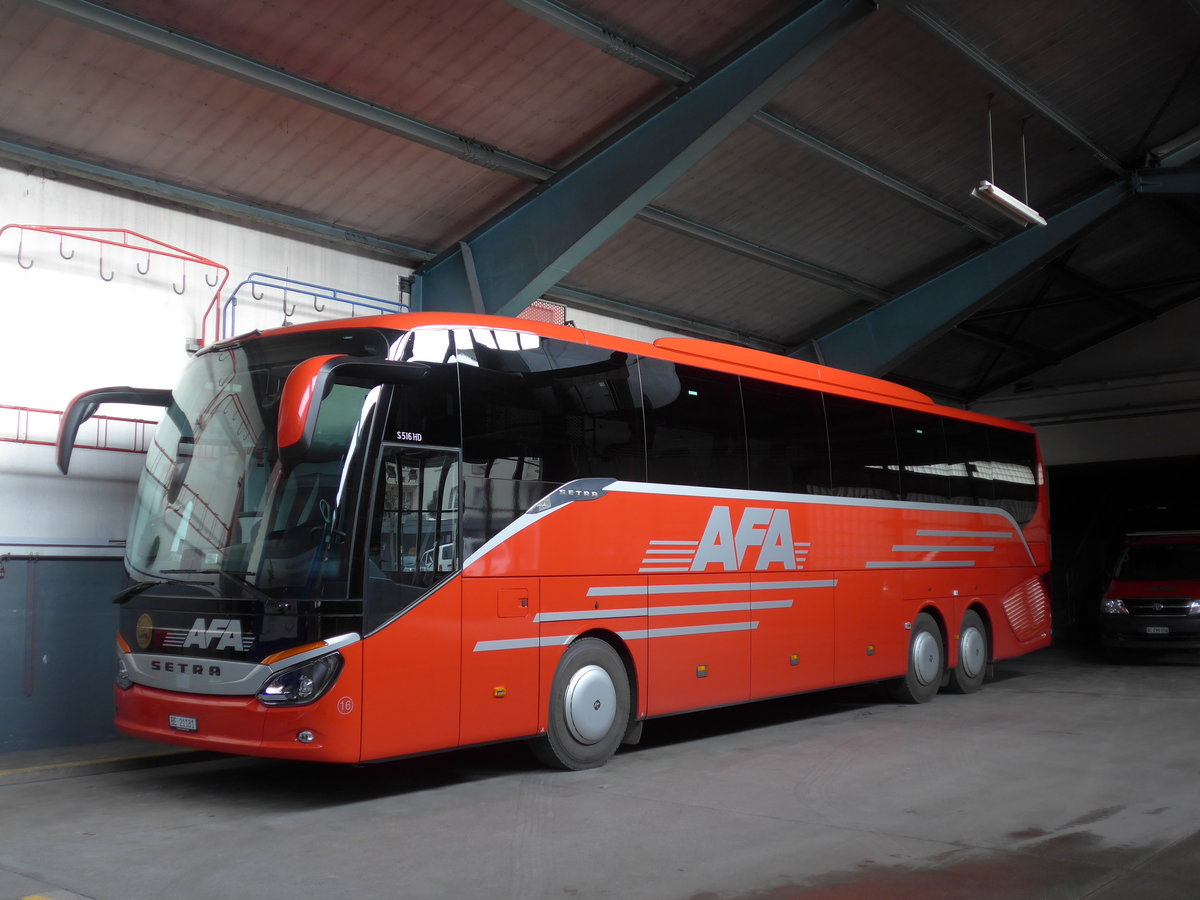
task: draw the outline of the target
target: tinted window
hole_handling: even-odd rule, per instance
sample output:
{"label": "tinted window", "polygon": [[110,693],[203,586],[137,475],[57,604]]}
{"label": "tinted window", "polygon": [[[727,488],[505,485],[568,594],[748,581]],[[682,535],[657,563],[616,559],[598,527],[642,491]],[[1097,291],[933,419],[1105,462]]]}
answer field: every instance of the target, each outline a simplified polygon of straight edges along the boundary
{"label": "tinted window", "polygon": [[744,489],[747,485],[747,463],[739,384],[736,376],[650,359],[642,359],[640,366],[642,399],[646,433],[647,477],[650,482]]}
{"label": "tinted window", "polygon": [[834,492],[840,496],[888,500],[898,499],[900,491],[898,458],[891,409],[881,405],[846,397],[826,394],[825,401],[828,426]]}
{"label": "tinted window", "polygon": [[1039,494],[1036,474],[1037,468],[1036,441],[1033,434],[998,428],[988,428],[989,458],[995,505],[1009,512],[1019,524],[1024,525],[1031,519],[1036,510]]}
{"label": "tinted window", "polygon": [[472,329],[454,333],[462,391],[465,507],[464,551],[467,555],[559,484],[578,478],[591,477],[643,480],[645,472],[640,410],[636,407],[636,375],[627,354],[525,334]]}
{"label": "tinted window", "polygon": [[809,390],[742,378],[742,386],[749,451],[750,488],[756,490],[802,493],[828,493],[830,488],[829,452],[821,393]]}
{"label": "tinted window", "polygon": [[904,501],[943,503],[948,502],[951,496],[947,450],[940,416],[897,408],[893,412],[900,463],[901,496]]}
{"label": "tinted window", "polygon": [[994,505],[994,496],[991,478],[990,453],[987,440],[987,427],[980,424],[947,418],[943,420],[949,457],[952,502],[964,504],[990,506]]}

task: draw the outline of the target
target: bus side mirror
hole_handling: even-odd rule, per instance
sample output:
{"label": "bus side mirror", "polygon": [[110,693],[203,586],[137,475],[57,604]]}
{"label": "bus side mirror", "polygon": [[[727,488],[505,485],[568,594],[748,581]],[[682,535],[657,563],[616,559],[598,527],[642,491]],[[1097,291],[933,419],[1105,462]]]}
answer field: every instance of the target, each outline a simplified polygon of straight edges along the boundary
{"label": "bus side mirror", "polygon": [[105,403],[117,403],[148,406],[169,407],[172,401],[172,392],[168,390],[134,388],[127,386],[101,388],[84,392],[75,397],[68,406],[62,417],[56,443],[56,463],[62,474],[67,475],[74,445],[80,427],[97,412],[99,406]]}
{"label": "bus side mirror", "polygon": [[414,384],[429,370],[425,364],[341,355],[311,357],[295,367],[285,382],[280,399],[277,424],[277,448],[281,465],[287,471],[304,460],[311,450],[322,402],[335,383],[353,384],[364,387],[387,385]]}

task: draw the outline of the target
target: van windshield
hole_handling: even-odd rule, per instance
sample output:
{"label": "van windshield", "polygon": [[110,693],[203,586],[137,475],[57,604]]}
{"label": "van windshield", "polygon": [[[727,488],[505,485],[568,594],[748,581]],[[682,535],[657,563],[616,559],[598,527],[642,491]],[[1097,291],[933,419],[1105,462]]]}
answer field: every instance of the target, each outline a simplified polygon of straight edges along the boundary
{"label": "van windshield", "polygon": [[1200,580],[1200,541],[1190,542],[1137,544],[1127,548],[1120,563],[1116,576],[1119,581]]}

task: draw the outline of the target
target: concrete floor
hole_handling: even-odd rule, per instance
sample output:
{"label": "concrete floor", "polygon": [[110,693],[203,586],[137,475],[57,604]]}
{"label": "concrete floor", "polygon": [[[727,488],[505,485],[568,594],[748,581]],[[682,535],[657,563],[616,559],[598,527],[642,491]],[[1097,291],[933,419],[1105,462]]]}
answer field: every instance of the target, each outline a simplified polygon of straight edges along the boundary
{"label": "concrete floor", "polygon": [[520,745],[493,747],[355,769],[191,754],[121,759],[158,749],[130,743],[0,759],[0,898],[129,900],[175,898],[658,898],[748,900],[875,898],[1163,898],[1200,896],[1200,655],[1152,656],[1113,666],[1070,651],[1050,650],[997,666],[997,678],[975,696],[942,695],[926,706],[896,706],[873,689],[851,689],[648,723],[642,746],[626,749],[601,770],[563,774],[539,769]]}

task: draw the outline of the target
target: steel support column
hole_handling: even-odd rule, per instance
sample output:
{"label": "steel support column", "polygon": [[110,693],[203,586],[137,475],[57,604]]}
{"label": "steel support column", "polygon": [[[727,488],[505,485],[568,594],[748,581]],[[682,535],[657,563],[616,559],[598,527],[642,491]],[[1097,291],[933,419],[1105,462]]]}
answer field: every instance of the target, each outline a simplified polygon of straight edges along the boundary
{"label": "steel support column", "polygon": [[[823,0],[681,89],[602,146],[558,174],[468,237],[484,307],[491,313],[514,315],[554,284],[762,106],[875,6],[868,0]],[[419,270],[414,287],[414,303],[422,310],[470,310],[471,296],[462,248],[456,246]]]}
{"label": "steel support column", "polygon": [[816,341],[815,348],[797,347],[796,356],[818,359],[831,366],[874,375],[884,375],[946,331],[955,326],[987,302],[991,295],[1017,276],[1050,257],[1132,196],[1129,182],[1122,179],[1051,218],[1045,227],[1031,228],[953,268]]}

